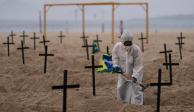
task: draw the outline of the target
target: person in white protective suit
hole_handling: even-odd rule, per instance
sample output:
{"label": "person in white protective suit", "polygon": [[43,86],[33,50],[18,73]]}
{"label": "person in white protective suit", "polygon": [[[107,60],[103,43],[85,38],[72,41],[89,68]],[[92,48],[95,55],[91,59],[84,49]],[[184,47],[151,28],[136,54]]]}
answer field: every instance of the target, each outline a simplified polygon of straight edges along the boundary
{"label": "person in white protective suit", "polygon": [[116,71],[121,68],[122,72],[121,74],[118,74],[117,93],[117,99],[122,102],[130,104],[142,105],[143,103],[143,93],[139,84],[142,82],[143,74],[143,64],[142,53],[139,47],[135,44],[133,44],[133,35],[126,31],[121,35],[121,40],[114,45],[112,52],[113,67],[113,71],[116,70]]}

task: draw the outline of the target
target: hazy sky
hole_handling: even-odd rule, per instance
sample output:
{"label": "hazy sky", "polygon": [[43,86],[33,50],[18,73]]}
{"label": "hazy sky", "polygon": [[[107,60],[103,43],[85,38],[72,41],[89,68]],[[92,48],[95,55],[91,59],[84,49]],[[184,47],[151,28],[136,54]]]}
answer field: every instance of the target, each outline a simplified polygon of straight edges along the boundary
{"label": "hazy sky", "polygon": [[[28,19],[37,20],[39,11],[43,9],[43,4],[48,3],[62,3],[83,2],[89,2],[104,1],[102,2],[110,1],[121,2],[138,1],[136,0],[0,0],[0,20],[5,19],[19,19],[23,20],[24,19]],[[150,17],[154,17],[170,15],[194,14],[194,0],[137,0],[140,1],[149,1],[149,8]],[[73,7],[57,7],[59,8],[54,7],[50,9],[49,8],[48,17],[50,19],[75,19],[76,11],[78,19],[81,19],[81,13],[79,8],[75,6]],[[123,19],[144,18],[145,14],[144,9],[140,6],[120,6],[116,8],[116,19]],[[110,19],[111,15],[111,7],[88,7],[86,8],[86,12],[87,16],[86,19]]]}

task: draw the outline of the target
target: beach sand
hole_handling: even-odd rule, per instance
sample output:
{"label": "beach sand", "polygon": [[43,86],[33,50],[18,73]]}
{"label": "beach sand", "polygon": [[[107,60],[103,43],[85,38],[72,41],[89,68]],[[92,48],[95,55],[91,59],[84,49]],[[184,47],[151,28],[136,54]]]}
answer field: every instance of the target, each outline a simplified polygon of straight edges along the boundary
{"label": "beach sand", "polygon": [[[116,99],[116,95],[117,75],[106,73],[96,73],[96,96],[92,96],[92,78],[91,69],[85,69],[84,67],[91,64],[91,59],[89,62],[86,57],[86,52],[85,48],[82,48],[82,40],[80,39],[81,33],[67,33],[61,45],[58,36],[60,32],[49,32],[47,39],[51,41],[48,45],[48,52],[54,54],[53,58],[48,56],[47,71],[45,75],[43,70],[44,64],[44,57],[40,57],[39,54],[44,52],[43,44],[38,43],[43,39],[37,40],[37,50],[33,50],[33,41],[27,37],[26,40],[26,46],[30,47],[30,49],[25,50],[25,60],[26,64],[24,66],[22,63],[21,51],[16,49],[22,45],[20,45],[21,37],[19,37],[22,33],[18,32],[16,37],[14,37],[15,45],[10,45],[10,57],[7,56],[7,45],[0,44],[0,101],[0,112],[62,112],[63,95],[62,90],[53,90],[50,88],[54,85],[59,85],[63,84],[63,71],[68,69],[68,84],[80,84],[80,89],[67,89],[67,112],[152,112],[156,110],[156,100],[157,96],[156,93],[157,88],[151,87],[145,90],[144,99],[144,105],[140,106],[136,105],[128,105],[120,103]],[[194,112],[194,68],[193,70],[194,62],[194,34],[193,30],[177,30],[173,31],[168,30],[164,31],[150,33],[149,44],[145,44],[145,52],[143,53],[144,61],[144,76],[143,83],[156,82],[157,80],[158,67],[162,69],[162,81],[168,81],[168,72],[162,64],[164,61],[164,55],[158,53],[163,50],[163,44],[167,43],[167,49],[173,50],[172,57],[173,62],[179,63],[181,65],[173,67],[173,85],[168,87],[162,87],[161,92],[161,112]],[[95,55],[95,63],[98,64],[98,61],[101,55],[106,52],[106,46],[108,45],[112,51],[113,44],[111,42],[110,32],[103,34],[99,34],[99,38],[103,41],[100,45],[101,51]],[[185,37],[182,54],[184,59],[180,60],[178,46],[174,45],[177,41],[176,37],[179,36],[181,31]],[[134,42],[140,46],[141,42],[136,38],[140,38],[140,34],[134,31]],[[0,33],[0,43],[6,42],[6,38],[9,33]],[[96,33],[86,33],[89,37],[89,44],[91,44],[92,40],[96,38]],[[26,33],[32,37],[33,33],[31,32]],[[115,41],[118,41],[117,37]]]}

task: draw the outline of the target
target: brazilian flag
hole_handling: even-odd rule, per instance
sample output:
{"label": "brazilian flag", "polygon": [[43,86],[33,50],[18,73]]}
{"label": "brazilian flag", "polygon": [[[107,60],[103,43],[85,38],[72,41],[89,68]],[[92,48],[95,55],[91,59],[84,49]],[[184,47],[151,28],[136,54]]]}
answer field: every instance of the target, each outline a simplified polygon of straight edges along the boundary
{"label": "brazilian flag", "polygon": [[100,59],[99,61],[99,65],[100,65],[104,66],[101,68],[97,68],[96,71],[99,72],[110,72],[110,74],[113,70],[112,56],[108,54],[103,54]]}
{"label": "brazilian flag", "polygon": [[97,40],[93,40],[93,47],[92,52],[93,54],[99,52],[100,50],[99,44]]}

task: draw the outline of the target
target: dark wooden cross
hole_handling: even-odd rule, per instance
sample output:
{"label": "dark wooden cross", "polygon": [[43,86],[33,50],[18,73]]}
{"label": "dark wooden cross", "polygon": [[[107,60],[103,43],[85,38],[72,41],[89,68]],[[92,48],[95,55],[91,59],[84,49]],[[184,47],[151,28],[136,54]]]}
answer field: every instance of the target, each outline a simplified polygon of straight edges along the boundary
{"label": "dark wooden cross", "polygon": [[98,42],[102,42],[102,40],[99,40],[99,36],[97,34],[96,36],[96,41]]}
{"label": "dark wooden cross", "polygon": [[29,38],[34,40],[34,50],[36,50],[36,39],[41,39],[38,37],[36,37],[36,34],[35,31],[33,37]]}
{"label": "dark wooden cross", "polygon": [[[181,43],[182,43],[185,44],[183,43],[183,39],[187,38],[185,36],[184,38],[182,32],[181,31],[180,37],[176,37],[179,38],[180,38]],[[182,48],[182,44],[181,45],[181,49]]]}
{"label": "dark wooden cross", "polygon": [[162,70],[160,69],[158,69],[158,82],[156,83],[150,83],[150,86],[157,86],[157,107],[156,112],[160,112],[160,102],[161,90],[161,86],[171,86],[166,83],[162,83],[161,81],[162,77],[161,76]]}
{"label": "dark wooden cross", "polygon": [[180,59],[182,60],[182,45],[185,43],[183,43],[181,38],[176,38],[178,39],[178,43],[174,43],[179,46]]}
{"label": "dark wooden cross", "polygon": [[[168,63],[167,54],[167,53],[171,53],[173,51],[171,50],[167,50],[166,45],[166,43],[164,43],[164,51],[160,51],[160,53],[164,53],[165,57],[165,63]],[[168,65],[166,65],[166,69],[168,69]]]}
{"label": "dark wooden cross", "polygon": [[106,49],[108,56],[110,54],[109,50],[109,46],[107,46]]}
{"label": "dark wooden cross", "polygon": [[88,37],[89,36],[85,36],[85,32],[83,32],[83,36],[79,38],[82,38],[83,42],[83,46],[87,45],[86,44],[86,41],[85,41]]}
{"label": "dark wooden cross", "polygon": [[41,44],[42,42],[45,48],[46,44],[47,43],[51,41],[47,40],[46,41],[44,34],[43,36],[43,41],[40,41]]}
{"label": "dark wooden cross", "polygon": [[22,37],[23,37],[23,44],[25,44],[25,37],[27,37],[29,36],[25,34],[25,32],[24,30],[22,35],[19,36]]}
{"label": "dark wooden cross", "polygon": [[61,31],[59,36],[58,37],[60,38],[60,42],[62,45],[62,38],[66,36],[62,34],[62,31]]}
{"label": "dark wooden cross", "polygon": [[25,64],[24,53],[24,52],[25,49],[29,49],[29,47],[24,47],[24,44],[22,40],[21,41],[21,48],[17,48],[17,49],[22,51],[22,56],[23,64]]}
{"label": "dark wooden cross", "polygon": [[95,46],[91,45],[88,45],[88,42],[86,37],[85,42],[85,46],[81,46],[86,48],[87,59],[89,60],[89,49],[87,48],[92,47],[93,48]]}
{"label": "dark wooden cross", "polygon": [[47,56],[54,56],[54,54],[48,54],[48,46],[45,46],[45,53],[43,54],[39,54],[39,56],[44,56],[45,57],[44,64],[44,73],[46,73],[47,61]]}
{"label": "dark wooden cross", "polygon": [[10,35],[9,35],[11,38],[12,39],[11,42],[14,43],[14,36],[15,36],[17,35],[13,33],[13,30],[12,30]]}
{"label": "dark wooden cross", "polygon": [[58,37],[60,38],[60,42],[62,45],[62,41],[63,37],[64,37],[66,36],[62,34],[64,33],[61,31],[59,36]]}
{"label": "dark wooden cross", "polygon": [[142,52],[144,52],[144,39],[148,39],[143,37],[143,33],[141,31],[141,38],[138,38],[138,40],[141,40],[142,48]]}
{"label": "dark wooden cross", "polygon": [[96,36],[96,41],[98,45],[99,49],[100,49],[99,41],[100,42],[102,42],[102,40],[99,40],[99,36],[97,34]]}
{"label": "dark wooden cross", "polygon": [[170,81],[170,82],[161,82],[161,78],[162,80],[161,75],[162,70],[160,68],[158,71],[158,83],[151,83],[147,85],[150,86],[157,86],[158,87],[157,98],[157,112],[160,112],[160,98],[161,90],[161,86],[170,86],[174,83],[171,83],[173,82],[172,77],[172,66],[174,65],[175,66],[180,64],[178,63],[172,63],[171,56],[171,54],[169,54],[169,63],[163,63],[163,65],[168,65],[169,67]]}
{"label": "dark wooden cross", "polygon": [[64,70],[64,82],[63,83],[65,84],[57,86],[52,86],[52,88],[53,90],[58,89],[63,89],[63,112],[67,112],[66,111],[67,106],[66,108],[67,100],[67,88],[78,88],[81,86],[79,84],[69,85],[67,85],[67,70]]}
{"label": "dark wooden cross", "polygon": [[95,65],[94,55],[92,55],[92,65],[90,66],[85,66],[85,68],[92,68],[92,78],[93,92],[93,96],[97,95],[96,94],[95,83],[95,68],[100,68],[104,66],[100,65]]}
{"label": "dark wooden cross", "polygon": [[172,66],[178,66],[180,64],[178,63],[172,63],[171,53],[170,55],[169,53],[169,62],[167,63],[163,63],[163,65],[165,65],[169,66],[169,69],[170,81],[171,86],[173,84],[172,75]]}
{"label": "dark wooden cross", "polygon": [[[163,82],[162,81],[161,86],[171,86],[173,83],[173,79],[172,75],[173,77],[172,70],[172,66],[176,66],[180,64],[178,63],[172,63],[171,54],[169,54],[169,62],[167,63],[163,63],[163,65],[168,65],[169,67],[169,82]],[[150,83],[149,86],[157,86],[157,83]]]}
{"label": "dark wooden cross", "polygon": [[151,83],[148,85],[153,86],[157,86],[158,87],[157,98],[157,112],[160,112],[160,98],[161,90],[161,86],[170,86],[174,83],[171,83],[173,82],[172,77],[172,66],[174,65],[175,66],[180,64],[176,63],[172,63],[171,56],[171,54],[169,54],[169,63],[165,63],[162,65],[168,65],[169,67],[170,81],[170,82],[161,82],[161,78],[162,80],[161,75],[161,69],[158,70],[158,83]]}
{"label": "dark wooden cross", "polygon": [[7,44],[8,55],[9,57],[10,51],[10,45],[16,44],[12,42],[10,42],[9,37],[8,35],[7,39],[7,43],[5,42],[2,44]]}

